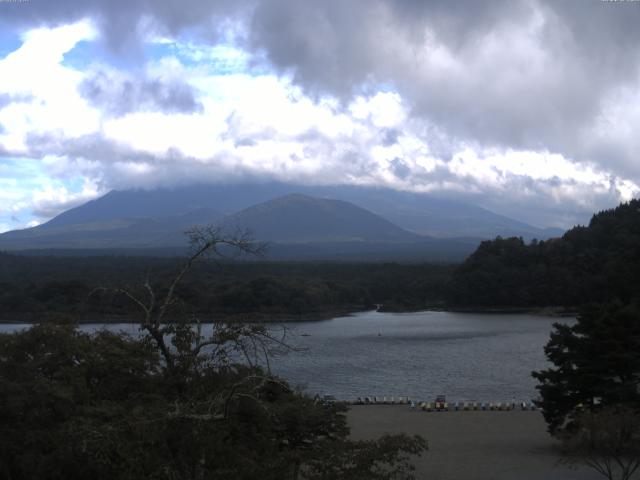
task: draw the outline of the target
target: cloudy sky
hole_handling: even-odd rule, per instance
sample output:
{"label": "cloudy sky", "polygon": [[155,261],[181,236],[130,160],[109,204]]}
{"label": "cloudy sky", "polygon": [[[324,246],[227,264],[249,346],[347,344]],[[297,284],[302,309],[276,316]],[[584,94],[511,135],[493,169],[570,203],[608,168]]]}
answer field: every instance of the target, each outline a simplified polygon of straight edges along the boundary
{"label": "cloudy sky", "polygon": [[541,226],[569,226],[588,219],[591,212],[640,195],[640,1],[562,0],[93,0],[0,0],[0,231],[41,223],[62,211],[113,189],[142,188],[199,182],[237,182],[273,180],[301,183],[342,183],[385,186],[463,200]]}

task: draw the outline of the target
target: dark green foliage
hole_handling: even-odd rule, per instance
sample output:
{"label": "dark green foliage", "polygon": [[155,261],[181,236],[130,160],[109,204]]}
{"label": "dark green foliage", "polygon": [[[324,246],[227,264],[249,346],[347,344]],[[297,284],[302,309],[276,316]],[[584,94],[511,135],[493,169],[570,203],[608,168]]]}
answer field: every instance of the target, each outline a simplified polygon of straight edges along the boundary
{"label": "dark green foliage", "polygon": [[86,478],[102,471],[108,476],[110,462],[121,455],[119,440],[130,419],[129,414],[136,415],[141,406],[140,420],[144,420],[144,413],[152,411],[158,399],[153,371],[159,369],[159,358],[145,343],[129,341],[122,337],[102,331],[91,338],[68,325],[43,325],[19,334],[0,336],[0,464],[5,478],[66,478]]}
{"label": "dark green foliage", "polygon": [[449,286],[449,302],[456,305],[479,306],[579,306],[588,302],[601,301],[617,298],[626,303],[637,296],[640,291],[640,200],[634,200],[617,207],[594,215],[588,227],[576,227],[566,232],[562,238],[545,241],[534,241],[527,245],[519,238],[498,239],[484,242],[456,271]]}
{"label": "dark green foliage", "polygon": [[[177,292],[184,310],[201,314],[231,314],[294,315],[319,314],[367,309],[378,303],[389,309],[417,309],[443,304],[446,283],[454,267],[450,265],[411,264],[285,263],[245,262],[223,262],[219,266],[196,264]],[[69,314],[79,321],[99,320],[107,316],[130,316],[137,313],[131,302],[106,290],[96,291],[97,286],[111,287],[140,284],[148,275],[158,289],[167,284],[182,259],[121,257],[25,257],[0,254],[0,315],[7,320],[23,319],[32,321],[42,319],[44,314]]]}
{"label": "dark green foliage", "polygon": [[43,324],[20,333],[0,335],[0,477],[14,480],[41,479],[272,479],[295,478],[302,470],[307,478],[321,479],[338,478],[412,478],[408,455],[421,453],[426,445],[420,438],[388,437],[372,442],[350,442],[342,404],[324,405],[292,390],[282,381],[257,368],[229,364],[214,356],[194,353],[192,340],[197,333],[189,327],[174,333],[185,341],[175,340],[174,366],[170,368],[149,338],[134,339],[104,331],[88,335],[69,325]]}
{"label": "dark green foliage", "polygon": [[594,305],[583,308],[576,324],[570,325],[555,324],[550,340],[544,350],[553,367],[532,374],[540,383],[538,389],[542,399],[540,403],[551,433],[555,434],[576,427],[575,419],[582,409],[597,409],[602,407],[626,405],[637,408],[640,404],[640,309],[638,304],[622,305],[616,302],[603,305]]}

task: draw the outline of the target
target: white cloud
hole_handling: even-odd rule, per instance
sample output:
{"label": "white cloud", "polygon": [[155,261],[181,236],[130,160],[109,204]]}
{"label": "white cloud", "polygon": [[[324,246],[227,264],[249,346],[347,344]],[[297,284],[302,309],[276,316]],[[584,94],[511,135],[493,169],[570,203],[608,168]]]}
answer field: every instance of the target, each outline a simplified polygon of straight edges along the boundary
{"label": "white cloud", "polygon": [[[100,68],[106,79],[131,79],[133,75],[106,64],[94,64],[82,70],[62,64],[63,57],[80,41],[94,39],[97,33],[88,20],[71,25],[28,32],[21,47],[0,61],[0,94],[22,96],[0,107],[0,149],[12,155],[39,159],[38,182],[20,187],[22,180],[0,175],[0,185],[13,186],[0,196],[11,207],[4,212],[30,212],[20,218],[21,225],[42,220],[111,189],[227,178],[239,179],[247,175],[297,182],[383,185],[395,188],[462,196],[497,209],[520,208],[519,218],[528,218],[524,207],[533,197],[542,212],[566,204],[585,210],[595,208],[605,199],[628,199],[640,191],[634,177],[617,175],[593,162],[579,162],[574,157],[549,150],[489,146],[451,136],[439,123],[413,114],[410,102],[398,92],[386,89],[358,95],[347,101],[329,95],[310,97],[289,76],[249,70],[246,53],[233,46],[206,47],[191,43],[175,43],[173,54],[150,60],[136,71],[147,78],[170,83],[179,80],[192,89],[201,108],[184,111],[160,111],[147,102],[143,108],[120,109],[117,115],[83,97],[77,88]],[[539,50],[540,24],[533,21],[521,36],[510,25],[483,39],[479,48],[480,58],[460,59],[472,52],[454,53],[433,34],[425,38],[429,48],[415,53],[436,81],[471,82],[477,90],[485,86],[488,101],[503,88],[519,89],[530,75],[541,76],[547,65],[546,52]],[[630,89],[612,97],[588,135],[599,145],[605,141],[635,146],[634,125],[640,124],[640,92]],[[506,39],[523,54],[510,59],[499,60]],[[501,65],[500,73],[483,71],[493,60]],[[460,102],[474,108],[473,98],[460,98]],[[466,78],[470,67],[481,78]]]}
{"label": "white cloud", "polygon": [[97,35],[90,22],[85,21],[53,29],[41,28],[27,32],[23,37],[23,45],[0,61],[0,92],[18,96],[29,100],[11,103],[0,110],[0,124],[2,128],[0,143],[5,149],[17,153],[28,154],[27,135],[54,133],[62,137],[75,137],[90,133],[99,128],[100,113],[96,110],[88,107],[83,99],[77,94],[77,86],[83,77],[82,73],[66,67],[61,64],[64,54],[71,50],[80,40],[91,40]]}
{"label": "white cloud", "polygon": [[[0,222],[5,230],[13,228],[22,228],[40,223],[68,209],[92,199],[101,194],[105,193],[98,185],[77,175],[71,178],[72,168],[67,168],[72,162],[65,158],[59,157],[47,157],[43,159],[32,159],[24,158],[14,159],[8,162],[0,162]],[[63,172],[60,176],[55,170]]]}
{"label": "white cloud", "polygon": [[392,127],[401,126],[406,119],[407,115],[400,96],[396,93],[386,92],[378,92],[374,96],[367,98],[360,96],[355,98],[351,104],[349,109],[354,118],[361,120],[370,120],[375,127]]}
{"label": "white cloud", "polygon": [[30,205],[32,211],[41,218],[48,219],[64,211],[79,205],[98,196],[101,192],[95,184],[89,183],[84,183],[79,191],[72,192],[64,185],[47,184],[43,188],[35,190],[32,194]]}

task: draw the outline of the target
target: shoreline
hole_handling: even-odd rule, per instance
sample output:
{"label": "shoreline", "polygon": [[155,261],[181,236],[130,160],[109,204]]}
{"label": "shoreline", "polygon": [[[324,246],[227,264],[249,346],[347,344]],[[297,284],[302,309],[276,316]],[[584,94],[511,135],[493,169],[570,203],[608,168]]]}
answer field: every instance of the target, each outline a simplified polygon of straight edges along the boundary
{"label": "shoreline", "polygon": [[[568,318],[577,316],[577,309],[568,309],[561,307],[468,307],[424,306],[420,308],[395,308],[391,306],[386,308],[383,304],[376,308],[363,309],[362,307],[340,308],[319,312],[309,312],[300,314],[259,312],[239,313],[214,313],[207,316],[213,320],[202,319],[201,323],[207,324],[219,321],[250,323],[288,323],[324,321],[366,312],[395,313],[440,312],[480,314],[525,314],[549,317]],[[48,313],[25,313],[13,315],[8,318],[0,317],[0,324],[32,324],[61,321],[80,325],[89,324],[136,324],[141,322],[136,315],[116,315],[110,314],[85,316],[80,319],[68,314],[50,312]]]}
{"label": "shoreline", "polygon": [[540,411],[456,411],[444,413],[413,410],[405,405],[361,405],[350,406],[346,416],[353,440],[371,440],[385,434],[422,435],[428,442],[429,450],[419,457],[412,458],[416,468],[415,475],[417,479],[444,480],[589,480],[601,478],[597,473],[580,465],[575,469],[563,464],[557,442],[546,432],[546,425]]}
{"label": "shoreline", "polygon": [[557,306],[533,307],[489,307],[469,306],[471,307],[438,305],[432,306],[423,306],[419,308],[401,307],[394,308],[394,306],[385,307],[383,304],[377,311],[385,313],[412,313],[426,311],[462,313],[491,314],[527,314],[561,318],[566,317],[574,317],[578,315],[578,307],[572,307],[569,308]]}
{"label": "shoreline", "polygon": [[[211,314],[201,318],[201,324],[210,324],[216,322],[271,323],[285,323],[322,321],[375,310],[376,309],[348,308],[344,307],[320,312],[311,312],[300,314],[259,312],[231,314],[227,313]],[[76,318],[72,315],[52,313],[45,313],[41,314],[31,313],[27,314],[23,313],[4,318],[0,317],[0,324],[35,324],[51,322],[61,322],[81,325],[92,324],[140,324],[140,317],[133,315],[88,315],[81,318]]]}

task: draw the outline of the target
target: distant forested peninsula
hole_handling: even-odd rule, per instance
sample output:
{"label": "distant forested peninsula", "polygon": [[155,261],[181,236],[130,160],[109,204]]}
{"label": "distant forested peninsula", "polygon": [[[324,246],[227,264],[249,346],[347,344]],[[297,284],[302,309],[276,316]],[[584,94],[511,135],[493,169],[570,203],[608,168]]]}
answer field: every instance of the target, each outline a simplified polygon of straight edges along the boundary
{"label": "distant forested peninsula", "polygon": [[592,302],[601,302],[616,299],[626,303],[640,295],[640,200],[632,200],[613,209],[603,211],[594,215],[588,226],[578,226],[568,231],[560,238],[526,243],[520,238],[499,238],[482,242],[476,251],[454,271],[447,287],[447,305],[452,306],[477,307],[536,307],[553,306],[576,307]]}

